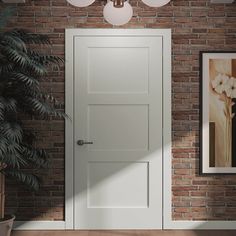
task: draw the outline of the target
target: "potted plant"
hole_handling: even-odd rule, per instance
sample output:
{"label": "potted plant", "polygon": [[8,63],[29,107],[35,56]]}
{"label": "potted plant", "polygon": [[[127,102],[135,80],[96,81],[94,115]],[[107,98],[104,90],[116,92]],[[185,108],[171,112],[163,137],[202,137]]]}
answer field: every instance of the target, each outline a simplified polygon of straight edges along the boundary
{"label": "potted plant", "polygon": [[[36,116],[39,119],[47,119],[53,116],[64,118],[66,114],[55,109],[56,101],[53,97],[42,89],[40,85],[40,80],[46,76],[49,67],[53,65],[59,65],[63,60],[59,57],[45,54],[35,50],[36,46],[51,46],[48,37],[40,34],[33,34],[24,30],[14,30],[3,32],[3,21],[0,20],[1,31],[0,34],[0,236],[9,236],[10,234],[14,218],[14,216],[5,216],[4,212],[5,202],[5,178],[13,178],[29,187],[32,191],[37,191],[40,185],[40,181],[34,170],[48,167],[49,160],[49,156],[46,150],[38,148],[35,143],[35,134],[30,130],[25,129],[21,118],[22,114],[32,117]],[[1,15],[0,19],[6,19],[10,12],[7,8]]]}

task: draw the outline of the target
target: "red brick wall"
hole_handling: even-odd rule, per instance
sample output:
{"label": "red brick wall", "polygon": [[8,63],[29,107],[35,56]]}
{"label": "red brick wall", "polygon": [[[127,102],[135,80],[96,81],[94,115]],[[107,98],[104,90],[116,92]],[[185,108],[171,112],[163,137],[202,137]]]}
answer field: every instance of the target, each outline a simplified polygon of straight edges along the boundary
{"label": "red brick wall", "polygon": [[[213,5],[207,0],[172,0],[171,4],[158,9],[147,7],[138,0],[130,0],[134,10],[134,16],[131,22],[123,27],[132,28],[171,28],[173,32],[172,46],[173,50],[172,61],[173,65],[172,78],[173,124],[172,132],[173,148],[173,163],[172,167],[173,173],[173,220],[194,220],[205,219],[236,220],[236,180],[235,176],[200,177],[198,172],[199,156],[199,50],[236,50],[236,4],[226,5]],[[31,194],[12,184],[8,185],[7,206],[8,212],[14,212],[20,220],[29,219],[63,220],[64,215],[64,121],[41,122],[37,121],[28,121],[26,126],[32,126],[40,137],[39,143],[48,149],[53,157],[53,169],[42,174],[45,181],[41,191],[36,194]],[[17,5],[17,15],[11,21],[9,27],[26,28],[34,32],[49,34],[53,42],[52,53],[64,56],[64,28],[108,28],[112,27],[103,20],[102,13],[104,2],[98,0],[91,6],[87,8],[75,8],[67,4],[65,0],[38,0],[32,1],[28,0],[26,4]],[[44,86],[63,102],[64,100],[64,67],[59,70],[53,72],[48,81],[44,81]],[[0,3],[1,9],[6,4]]]}

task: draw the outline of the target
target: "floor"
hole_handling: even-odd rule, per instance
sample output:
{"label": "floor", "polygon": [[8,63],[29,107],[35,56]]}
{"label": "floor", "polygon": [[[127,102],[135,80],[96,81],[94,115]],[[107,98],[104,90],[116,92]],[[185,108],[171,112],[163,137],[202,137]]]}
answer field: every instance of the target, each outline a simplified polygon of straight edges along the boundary
{"label": "floor", "polygon": [[130,230],[132,231],[14,231],[11,236],[236,236],[236,230],[230,231],[221,230],[213,231],[184,231],[180,230],[176,231],[177,230],[156,231],[152,230],[146,231],[134,230]]}

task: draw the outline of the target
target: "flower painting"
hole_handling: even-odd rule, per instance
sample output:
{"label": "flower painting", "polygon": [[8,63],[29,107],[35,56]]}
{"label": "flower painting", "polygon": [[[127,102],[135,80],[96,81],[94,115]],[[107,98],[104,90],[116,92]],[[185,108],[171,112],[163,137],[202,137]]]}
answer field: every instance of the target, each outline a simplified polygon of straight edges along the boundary
{"label": "flower painting", "polygon": [[202,86],[201,101],[201,138],[200,143],[201,163],[200,167],[203,174],[217,174],[215,173],[229,174],[236,173],[236,93],[236,52],[201,52],[201,69],[202,75],[201,82]]}

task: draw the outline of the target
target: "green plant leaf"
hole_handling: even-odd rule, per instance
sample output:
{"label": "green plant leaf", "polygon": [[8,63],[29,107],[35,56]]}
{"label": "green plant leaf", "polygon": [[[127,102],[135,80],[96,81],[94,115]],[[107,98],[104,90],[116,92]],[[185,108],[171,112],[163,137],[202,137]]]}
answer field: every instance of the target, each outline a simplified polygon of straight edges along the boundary
{"label": "green plant leaf", "polygon": [[38,63],[40,63],[42,65],[48,65],[52,64],[59,65],[59,64],[64,62],[64,60],[60,57],[52,55],[44,55],[43,53],[43,55],[37,52],[33,51],[29,51],[28,54],[30,58]]}
{"label": "green plant leaf", "polygon": [[27,162],[24,159],[21,154],[21,148],[18,143],[10,142],[8,139],[4,138],[1,137],[0,144],[0,154],[1,152],[0,158],[0,162],[7,164],[7,166],[11,167],[13,169],[20,169],[21,166],[27,166]]}
{"label": "green plant leaf", "polygon": [[66,116],[64,112],[58,111],[48,104],[48,103],[40,101],[39,99],[31,97],[27,97],[26,99],[25,97],[25,102],[26,102],[25,106],[29,108],[32,112],[34,114],[38,115],[42,118],[45,119],[49,117],[50,116],[54,116],[62,118],[65,118]]}
{"label": "green plant leaf", "polygon": [[7,147],[9,146],[9,142],[7,138],[0,134],[0,157],[4,157],[2,156],[6,154],[4,153],[7,153]]}
{"label": "green plant leaf", "polygon": [[22,128],[18,123],[14,122],[9,122],[3,121],[5,122],[0,122],[0,133],[8,139],[8,140],[12,140],[14,142],[19,144],[22,140],[23,132]]}
{"label": "green plant leaf", "polygon": [[21,170],[16,170],[8,169],[8,168],[1,171],[7,176],[8,176],[12,177],[18,181],[23,183],[31,189],[37,191],[39,190],[40,182],[39,178],[35,175],[33,174],[25,173]]}
{"label": "green plant leaf", "polygon": [[25,74],[18,72],[20,73],[14,73],[12,74],[12,78],[16,80],[14,81],[18,83],[23,83],[27,86],[32,87],[32,86],[36,87],[34,86],[38,87],[39,85],[38,79],[37,81],[36,79]]}
{"label": "green plant leaf", "polygon": [[5,61],[3,58],[2,60],[0,59],[1,62],[0,67],[0,74],[1,74],[13,71],[14,67],[13,63],[12,63],[8,61]]}
{"label": "green plant leaf", "polygon": [[20,50],[16,50],[16,49],[9,47],[11,46],[0,45],[0,47],[1,53],[7,57],[9,61],[17,65],[18,66],[22,66],[22,67],[26,66],[26,63],[30,60],[26,53]]}
{"label": "green plant leaf", "polygon": [[18,37],[27,44],[50,44],[50,40],[49,40],[48,36],[40,34],[34,34],[28,31],[21,29],[16,29],[12,31],[12,35]]}
{"label": "green plant leaf", "polygon": [[0,40],[2,45],[10,46],[12,48],[26,52],[27,52],[27,48],[25,43],[21,38],[17,37],[13,34],[11,33],[13,32],[7,32],[5,33],[0,35]]}
{"label": "green plant leaf", "polygon": [[42,149],[38,149],[30,147],[24,147],[23,152],[24,153],[22,153],[27,160],[28,161],[35,167],[38,168],[48,168],[49,166],[49,157],[48,153],[44,150]]}
{"label": "green plant leaf", "polygon": [[1,110],[5,110],[9,112],[16,112],[17,110],[17,101],[13,98],[8,98],[0,97],[0,110],[3,109]]}

